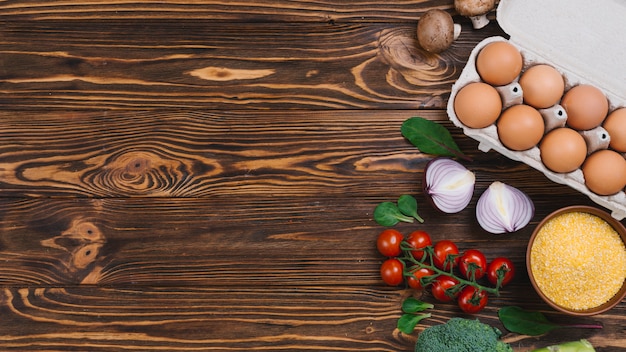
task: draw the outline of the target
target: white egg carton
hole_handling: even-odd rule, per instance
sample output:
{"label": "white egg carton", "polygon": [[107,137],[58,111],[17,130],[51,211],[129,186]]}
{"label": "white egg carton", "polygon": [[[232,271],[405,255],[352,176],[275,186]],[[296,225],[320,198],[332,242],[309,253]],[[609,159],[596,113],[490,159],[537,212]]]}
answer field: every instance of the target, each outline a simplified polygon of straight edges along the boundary
{"label": "white egg carton", "polygon": [[565,91],[578,84],[585,83],[594,85],[605,93],[610,103],[609,111],[626,106],[626,40],[623,21],[626,16],[626,0],[572,0],[565,2],[553,0],[500,0],[497,10],[497,20],[505,32],[510,35],[510,39],[495,37],[486,38],[474,48],[459,78],[453,86],[447,109],[450,120],[458,127],[463,129],[464,134],[478,141],[480,150],[486,152],[493,149],[513,160],[522,162],[542,172],[551,180],[557,183],[568,185],[586,195],[596,203],[610,210],[613,217],[620,221],[626,217],[626,195],[623,191],[611,196],[600,196],[590,191],[585,185],[581,169],[568,173],[555,173],[546,168],[541,161],[538,146],[525,151],[513,151],[507,148],[499,141],[495,124],[481,129],[468,128],[460,122],[455,113],[453,103],[458,91],[469,83],[481,81],[475,66],[476,56],[483,47],[492,42],[499,41],[508,41],[519,49],[524,59],[524,69],[534,64],[543,63],[551,65],[563,75],[566,84]]}

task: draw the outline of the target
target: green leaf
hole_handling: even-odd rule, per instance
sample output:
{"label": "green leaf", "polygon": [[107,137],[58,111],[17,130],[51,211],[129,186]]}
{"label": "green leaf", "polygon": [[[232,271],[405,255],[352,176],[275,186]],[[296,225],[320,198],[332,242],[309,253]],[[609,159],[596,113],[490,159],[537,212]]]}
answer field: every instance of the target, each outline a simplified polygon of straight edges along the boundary
{"label": "green leaf", "polygon": [[375,208],[373,216],[375,221],[379,224],[383,226],[392,226],[396,224],[401,221],[406,222],[413,222],[413,218],[412,218],[401,213],[396,204],[392,202],[382,202]]}
{"label": "green leaf", "polygon": [[520,334],[534,336],[542,335],[552,330],[559,328],[560,326],[549,321],[541,312],[535,311],[528,311],[516,306],[508,306],[500,309],[498,312],[499,319],[507,330]]}
{"label": "green leaf", "polygon": [[599,323],[588,323],[562,324],[551,322],[540,312],[534,311],[528,311],[516,306],[508,306],[502,308],[498,311],[498,315],[505,328],[512,332],[525,335],[536,336],[544,334],[552,330],[562,328],[595,329],[602,329],[603,325]]}
{"label": "green leaf", "polygon": [[425,221],[420,217],[417,212],[417,200],[411,195],[406,194],[400,196],[397,202],[398,209],[406,216],[410,216],[414,218],[421,223]]}
{"label": "green leaf", "polygon": [[401,133],[407,139],[417,148],[424,153],[440,156],[446,156],[457,157],[465,159],[470,159],[464,155],[456,143],[447,129],[443,126],[433,121],[418,117],[412,117],[404,121],[401,127]]}
{"label": "green leaf", "polygon": [[400,318],[397,323],[397,328],[402,332],[406,334],[411,334],[414,330],[417,324],[423,319],[431,317],[430,312],[425,314],[403,314]]}
{"label": "green leaf", "polygon": [[408,313],[414,313],[423,311],[427,309],[431,309],[434,308],[434,305],[429,303],[424,302],[412,297],[409,297],[403,302],[402,307],[403,312]]}

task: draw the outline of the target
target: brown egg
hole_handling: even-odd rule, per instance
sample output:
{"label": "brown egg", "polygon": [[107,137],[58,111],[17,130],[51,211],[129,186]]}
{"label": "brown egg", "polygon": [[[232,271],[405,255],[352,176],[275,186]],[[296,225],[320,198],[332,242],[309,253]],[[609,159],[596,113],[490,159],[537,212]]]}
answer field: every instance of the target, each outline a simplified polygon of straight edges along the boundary
{"label": "brown egg", "polygon": [[603,149],[588,156],[582,167],[584,177],[586,186],[593,192],[599,195],[612,195],[622,190],[626,185],[626,160],[623,156],[616,152],[608,149]]}
{"label": "brown egg", "polygon": [[471,128],[484,128],[494,123],[497,119],[502,109],[502,102],[500,96],[494,87],[488,84],[480,82],[475,82],[467,85],[460,89],[457,94],[454,101],[454,110],[460,122]]}
{"label": "brown egg", "polygon": [[544,132],[544,122],[542,117],[538,110],[530,106],[523,104],[511,106],[503,112],[498,120],[497,125],[498,136],[503,145],[510,149],[518,151],[526,150],[535,146],[542,139]]}
{"label": "brown egg", "polygon": [[623,107],[613,111],[605,120],[603,124],[604,129],[609,133],[610,139],[610,147],[619,152],[626,152],[626,108]]}
{"label": "brown egg", "polygon": [[531,67],[522,74],[519,81],[523,91],[524,103],[539,109],[548,108],[558,103],[563,95],[565,87],[565,83],[562,75],[556,69],[549,65],[544,64],[540,64]]}
{"label": "brown egg", "polygon": [[476,68],[483,81],[492,85],[497,86],[506,85],[514,81],[519,75],[522,69],[523,63],[523,59],[521,54],[517,48],[508,42],[504,41],[497,41],[488,44],[480,50],[476,60]]}
{"label": "brown egg", "polygon": [[571,172],[579,168],[583,163],[587,155],[587,148],[586,143],[581,134],[572,129],[565,127],[561,127],[548,132],[543,138],[540,145],[540,154],[543,164],[549,169],[558,173],[564,173]]}
{"label": "brown egg", "polygon": [[567,113],[567,124],[571,127],[578,130],[587,130],[599,126],[606,117],[608,112],[609,107],[608,100],[602,91],[592,85],[582,84],[572,88],[566,92],[562,99],[561,104]]}

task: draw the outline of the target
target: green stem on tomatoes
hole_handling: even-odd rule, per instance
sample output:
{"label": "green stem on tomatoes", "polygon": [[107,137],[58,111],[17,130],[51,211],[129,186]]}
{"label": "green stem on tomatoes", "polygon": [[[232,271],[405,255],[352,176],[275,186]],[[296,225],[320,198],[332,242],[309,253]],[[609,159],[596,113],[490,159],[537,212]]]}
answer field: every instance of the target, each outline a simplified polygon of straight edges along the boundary
{"label": "green stem on tomatoes", "polygon": [[[495,288],[482,285],[474,280],[467,280],[455,274],[453,268],[448,271],[440,269],[434,265],[432,250],[432,245],[418,250],[423,250],[425,254],[420,261],[415,259],[411,252],[416,249],[409,246],[409,247],[402,245],[401,248],[403,250],[404,256],[397,258],[404,263],[405,269],[407,268],[406,262],[409,262],[419,268],[426,268],[433,271],[436,274],[428,276],[427,284],[433,281],[439,276],[442,275],[451,276],[460,283],[454,286],[459,289],[465,286],[472,286],[481,291],[482,291],[499,296],[499,290],[500,286],[498,284]],[[414,276],[410,270],[404,270],[403,276]],[[426,263],[426,257],[428,257],[429,264]]]}

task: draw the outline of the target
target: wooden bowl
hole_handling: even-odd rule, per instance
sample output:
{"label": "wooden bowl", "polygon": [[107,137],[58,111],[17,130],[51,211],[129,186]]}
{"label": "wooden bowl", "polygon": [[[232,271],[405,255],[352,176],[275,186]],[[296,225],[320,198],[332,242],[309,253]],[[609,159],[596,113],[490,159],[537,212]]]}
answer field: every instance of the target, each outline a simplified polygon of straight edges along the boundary
{"label": "wooden bowl", "polygon": [[[537,284],[535,277],[531,269],[531,251],[538,233],[546,223],[548,221],[560,215],[571,212],[580,212],[598,216],[609,224],[619,235],[624,243],[626,243],[626,228],[608,213],[596,208],[588,206],[569,206],[555,211],[547,216],[540,222],[533,232],[528,244],[526,256],[526,266],[530,280],[535,290],[544,301],[553,308],[561,312],[577,316],[588,316],[602,313],[612,308],[621,302],[626,296],[626,280],[624,280],[620,289],[612,298],[596,307],[578,310],[569,309],[559,305],[554,302],[545,295]],[[602,284],[603,280],[599,277],[598,284]],[[558,256],[558,253],[553,254]]]}

